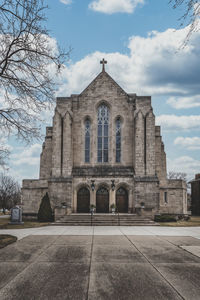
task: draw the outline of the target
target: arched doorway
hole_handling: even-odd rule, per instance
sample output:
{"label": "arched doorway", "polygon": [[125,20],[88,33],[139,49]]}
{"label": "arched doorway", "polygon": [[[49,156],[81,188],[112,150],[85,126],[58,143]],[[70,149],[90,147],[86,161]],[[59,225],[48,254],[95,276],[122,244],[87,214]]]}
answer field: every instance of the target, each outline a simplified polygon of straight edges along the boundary
{"label": "arched doorway", "polygon": [[105,187],[101,187],[97,190],[96,195],[96,212],[99,213],[109,213],[109,192]]}
{"label": "arched doorway", "polygon": [[121,187],[117,190],[116,195],[116,205],[119,213],[128,213],[128,194],[126,189],[122,187]]}
{"label": "arched doorway", "polygon": [[83,187],[80,189],[79,190],[77,194],[77,212],[80,213],[89,213],[90,211],[90,192],[87,187]]}

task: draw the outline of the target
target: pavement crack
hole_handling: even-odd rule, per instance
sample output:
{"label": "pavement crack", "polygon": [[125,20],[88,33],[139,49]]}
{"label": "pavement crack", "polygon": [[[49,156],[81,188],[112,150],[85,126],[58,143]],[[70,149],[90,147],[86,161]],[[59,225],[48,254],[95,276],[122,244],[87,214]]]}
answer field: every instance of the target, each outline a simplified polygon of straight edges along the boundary
{"label": "pavement crack", "polygon": [[91,250],[90,261],[89,268],[88,283],[87,291],[86,296],[86,300],[90,299],[89,298],[90,281],[91,273],[92,258],[93,252],[94,237],[94,225],[93,227],[93,232],[92,237]]}
{"label": "pavement crack", "polygon": [[26,270],[36,262],[37,262],[37,260],[41,255],[42,253],[43,255],[44,251],[54,244],[54,243],[59,237],[59,236],[53,240],[54,241],[50,243],[47,247],[43,247],[36,257],[36,258],[32,260],[31,258],[29,261],[19,261],[22,263],[27,263],[27,266],[20,272],[14,277],[13,277],[0,288],[0,294],[2,290],[14,280],[16,279]]}
{"label": "pavement crack", "polygon": [[125,233],[124,235],[132,245],[133,247],[137,249],[137,250],[145,259],[153,268],[167,283],[181,298],[181,299],[185,300],[185,299],[173,285],[165,278],[162,274],[152,263],[139,249],[129,238]]}

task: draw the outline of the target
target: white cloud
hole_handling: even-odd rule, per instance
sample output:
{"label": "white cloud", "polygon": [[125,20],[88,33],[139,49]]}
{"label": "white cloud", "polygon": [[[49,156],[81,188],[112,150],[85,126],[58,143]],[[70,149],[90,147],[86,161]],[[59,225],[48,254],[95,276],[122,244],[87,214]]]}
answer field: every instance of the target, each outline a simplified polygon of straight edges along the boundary
{"label": "white cloud", "polygon": [[72,2],[72,0],[60,0],[60,2],[66,5],[70,5]]}
{"label": "white cloud", "polygon": [[186,97],[194,95],[200,95],[200,87],[199,83],[200,73],[200,62],[198,54],[200,50],[200,32],[194,33],[187,46],[179,51],[176,50],[182,43],[188,31],[188,27],[180,30],[169,29],[163,32],[154,31],[149,33],[147,37],[134,36],[130,37],[128,47],[130,53],[124,54],[117,52],[109,53],[95,52],[88,55],[76,63],[71,62],[63,71],[59,78],[62,83],[58,95],[67,96],[71,93],[80,93],[91,80],[100,72],[101,68],[99,61],[104,57],[108,62],[106,69],[111,76],[128,92],[135,92],[139,95],[149,94],[150,95],[175,95],[178,97],[182,96]]}
{"label": "white cloud", "polygon": [[144,4],[144,0],[97,0],[90,3],[89,6],[90,9],[95,11],[104,13],[108,14],[119,13],[133,13],[136,7],[140,4]]}
{"label": "white cloud", "polygon": [[180,145],[180,146],[185,148],[189,150],[200,150],[200,137],[177,137],[174,142],[175,145]]}
{"label": "white cloud", "polygon": [[177,109],[184,109],[191,108],[200,107],[200,95],[195,95],[197,96],[187,97],[171,97],[167,100],[167,104],[168,104],[174,108]]}
{"label": "white cloud", "polygon": [[16,166],[19,166],[23,164],[30,166],[34,166],[37,168],[38,168],[40,159],[40,154],[42,150],[42,148],[40,144],[35,144],[33,145],[32,145],[28,148],[26,148],[21,152],[13,154],[9,157],[11,157],[11,163]]}
{"label": "white cloud", "polygon": [[193,158],[189,156],[182,156],[173,160],[169,159],[168,160],[168,171],[181,172],[182,172],[187,174],[187,179],[190,180],[195,177],[195,174],[199,173],[200,167],[200,161]]}
{"label": "white cloud", "polygon": [[157,117],[156,118],[156,124],[161,126],[164,130],[170,131],[175,130],[186,130],[184,131],[192,130],[196,130],[200,128],[200,115],[181,116],[171,115],[161,115]]}

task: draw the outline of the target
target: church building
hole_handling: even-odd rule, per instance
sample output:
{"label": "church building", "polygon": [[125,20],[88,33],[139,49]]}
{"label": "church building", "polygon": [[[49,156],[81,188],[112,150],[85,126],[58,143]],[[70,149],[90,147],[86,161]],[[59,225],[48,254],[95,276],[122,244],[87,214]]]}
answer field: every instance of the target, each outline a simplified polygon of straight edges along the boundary
{"label": "church building", "polygon": [[96,213],[109,213],[113,204],[119,213],[132,214],[142,207],[146,214],[153,217],[156,213],[171,213],[180,214],[187,213],[187,198],[186,183],[181,180],[167,180],[166,156],[162,139],[160,126],[155,126],[155,119],[150,96],[138,96],[134,93],[126,93],[105,70],[106,60],[101,61],[103,71],[79,94],[73,94],[69,97],[58,97],[54,114],[52,127],[47,127],[45,140],[43,144],[40,160],[40,174],[38,180],[23,180],[22,192],[23,212],[27,214],[37,214],[43,195],[48,192],[52,208],[60,207],[64,205],[68,206],[68,213],[89,213],[91,205],[96,206]]}

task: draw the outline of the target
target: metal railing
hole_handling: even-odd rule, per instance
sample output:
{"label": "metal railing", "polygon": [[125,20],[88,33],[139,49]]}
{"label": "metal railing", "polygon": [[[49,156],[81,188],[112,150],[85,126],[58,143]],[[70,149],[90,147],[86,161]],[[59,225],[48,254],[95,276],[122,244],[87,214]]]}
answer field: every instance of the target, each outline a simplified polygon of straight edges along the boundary
{"label": "metal railing", "polygon": [[120,217],[118,208],[116,209],[117,213],[118,221],[118,226],[120,226]]}

